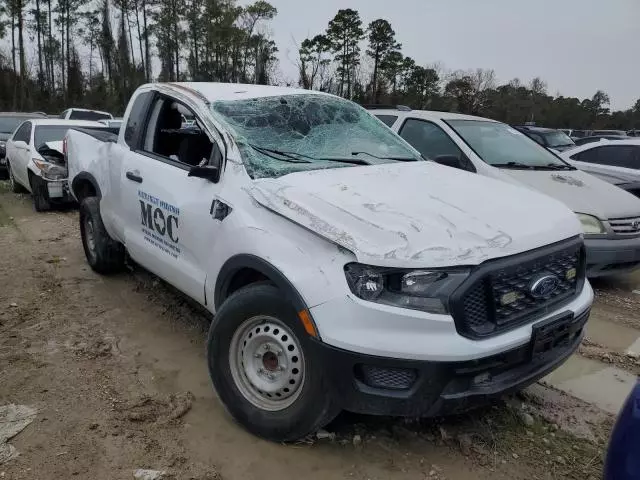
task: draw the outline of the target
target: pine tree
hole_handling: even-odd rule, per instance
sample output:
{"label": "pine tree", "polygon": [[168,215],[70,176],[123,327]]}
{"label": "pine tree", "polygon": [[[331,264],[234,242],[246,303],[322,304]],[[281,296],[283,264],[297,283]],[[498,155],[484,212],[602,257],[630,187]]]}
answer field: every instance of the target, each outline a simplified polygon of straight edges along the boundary
{"label": "pine tree", "polygon": [[335,54],[335,59],[339,64],[337,71],[340,77],[339,90],[339,95],[344,96],[348,98],[352,98],[352,83],[354,71],[360,62],[360,50],[359,43],[364,34],[362,27],[362,22],[357,11],[350,9],[341,9],[329,23],[327,34],[328,39],[330,40]]}

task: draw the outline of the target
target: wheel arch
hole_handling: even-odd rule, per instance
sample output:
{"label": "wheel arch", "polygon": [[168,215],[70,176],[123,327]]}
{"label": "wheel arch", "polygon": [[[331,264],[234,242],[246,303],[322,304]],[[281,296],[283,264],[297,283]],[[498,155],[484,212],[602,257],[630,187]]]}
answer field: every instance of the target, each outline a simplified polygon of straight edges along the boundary
{"label": "wheel arch", "polygon": [[93,175],[87,172],[81,172],[75,176],[72,182],[71,189],[76,200],[80,203],[85,198],[93,196],[101,198],[101,191],[97,181]]}
{"label": "wheel arch", "polygon": [[[286,299],[290,301],[297,311],[307,310],[307,306],[302,296],[288,278],[277,268],[267,261],[257,256],[249,254],[239,254],[228,259],[221,268],[216,280],[214,292],[214,303],[216,310],[218,309],[225,299],[235,291],[249,284],[267,280],[273,282],[276,287],[283,293]],[[239,277],[251,273],[256,277],[249,276],[244,279],[248,281],[238,281]]]}

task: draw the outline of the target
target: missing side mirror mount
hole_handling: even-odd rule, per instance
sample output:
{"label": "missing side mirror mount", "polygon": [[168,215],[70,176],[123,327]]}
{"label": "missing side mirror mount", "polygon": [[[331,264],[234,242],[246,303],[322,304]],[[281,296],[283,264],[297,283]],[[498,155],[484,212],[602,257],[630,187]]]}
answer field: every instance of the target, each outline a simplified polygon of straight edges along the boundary
{"label": "missing side mirror mount", "polygon": [[215,166],[193,166],[189,171],[188,176],[206,179],[214,183],[218,182],[220,178],[220,169]]}

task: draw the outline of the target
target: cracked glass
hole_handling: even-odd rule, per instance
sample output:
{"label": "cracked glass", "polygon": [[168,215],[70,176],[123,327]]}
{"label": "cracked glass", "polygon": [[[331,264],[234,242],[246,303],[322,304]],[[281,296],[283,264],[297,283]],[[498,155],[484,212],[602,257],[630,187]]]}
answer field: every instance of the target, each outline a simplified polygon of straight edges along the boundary
{"label": "cracked glass", "polygon": [[302,171],[404,161],[422,160],[420,155],[382,123],[356,104],[334,96],[314,94],[297,94],[252,99],[214,102],[211,107],[213,114],[235,133],[235,138],[240,148],[245,167],[252,178],[271,178]]}

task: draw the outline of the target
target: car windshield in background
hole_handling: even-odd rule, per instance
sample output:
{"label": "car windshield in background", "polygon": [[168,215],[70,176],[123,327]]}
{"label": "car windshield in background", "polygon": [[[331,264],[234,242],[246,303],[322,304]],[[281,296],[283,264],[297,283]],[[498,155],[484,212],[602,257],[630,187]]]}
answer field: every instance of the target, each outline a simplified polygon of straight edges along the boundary
{"label": "car windshield in background", "polygon": [[68,126],[50,125],[52,126],[36,126],[34,134],[34,144],[37,150],[46,143],[51,142],[58,142],[62,141],[66,133],[70,127]]}
{"label": "car windshield in background", "polygon": [[546,141],[547,146],[551,148],[557,147],[572,146],[575,144],[568,135],[561,131],[555,131],[544,134]]}
{"label": "car windshield in background", "polygon": [[69,118],[71,120],[108,120],[112,119],[111,115],[103,113],[90,111],[73,110]]}
{"label": "car windshield in background", "polygon": [[217,101],[211,107],[213,114],[231,127],[236,132],[247,171],[252,178],[275,177],[299,171],[393,162],[422,160],[420,156],[396,135],[363,109],[346,100],[328,95],[300,94],[231,101]]}
{"label": "car windshield in background", "polygon": [[598,130],[591,132],[591,136],[627,136],[627,134],[625,131],[611,130],[605,130],[597,131]]}
{"label": "car windshield in background", "polygon": [[21,117],[0,117],[0,133],[4,133],[9,134],[15,131],[15,130],[20,124],[29,119],[26,117]]}
{"label": "car windshield in background", "polygon": [[507,168],[535,168],[540,169],[571,168],[567,164],[521,132],[505,124],[479,120],[448,120],[446,121],[478,155],[482,160],[491,165]]}

